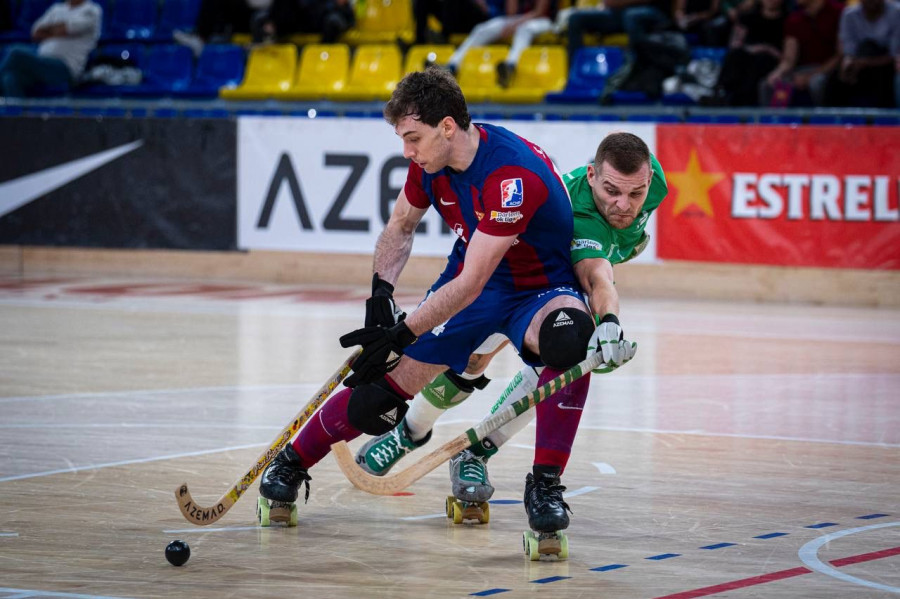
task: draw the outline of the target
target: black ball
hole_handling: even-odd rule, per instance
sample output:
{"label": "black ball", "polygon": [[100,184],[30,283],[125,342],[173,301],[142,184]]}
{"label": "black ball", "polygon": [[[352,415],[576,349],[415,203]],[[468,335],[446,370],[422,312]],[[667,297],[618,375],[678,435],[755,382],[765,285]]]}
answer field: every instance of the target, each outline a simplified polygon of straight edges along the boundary
{"label": "black ball", "polygon": [[165,557],[169,563],[175,566],[181,566],[188,561],[191,552],[188,544],[180,540],[175,540],[168,544],[165,550]]}

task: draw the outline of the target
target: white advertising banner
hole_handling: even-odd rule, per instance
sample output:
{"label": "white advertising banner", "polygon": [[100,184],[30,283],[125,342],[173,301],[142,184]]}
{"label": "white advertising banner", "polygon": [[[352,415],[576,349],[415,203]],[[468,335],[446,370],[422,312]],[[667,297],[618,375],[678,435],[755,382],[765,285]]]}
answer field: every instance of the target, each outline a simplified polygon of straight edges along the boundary
{"label": "white advertising banner", "polygon": [[[406,178],[408,162],[402,155],[402,144],[389,124],[379,119],[248,117],[240,117],[238,124],[238,244],[240,249],[286,250],[370,254]],[[628,130],[642,137],[655,152],[655,128],[653,124],[495,121],[542,147],[552,158],[562,173],[591,161],[601,139],[613,130]],[[413,255],[446,256],[456,236],[442,222],[435,211],[430,211],[415,238]],[[648,225],[652,243],[638,260],[645,261],[655,258],[655,218]]]}

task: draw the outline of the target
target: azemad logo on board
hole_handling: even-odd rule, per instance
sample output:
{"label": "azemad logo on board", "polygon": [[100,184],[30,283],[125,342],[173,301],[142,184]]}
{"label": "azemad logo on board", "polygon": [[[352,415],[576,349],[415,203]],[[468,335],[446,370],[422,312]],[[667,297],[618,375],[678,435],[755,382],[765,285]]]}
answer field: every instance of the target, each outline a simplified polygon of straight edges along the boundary
{"label": "azemad logo on board", "polygon": [[660,161],[666,171],[670,200],[659,210],[659,234],[658,253],[661,258],[793,266],[900,269],[900,151],[900,132],[896,128],[844,127],[659,126],[657,139]]}
{"label": "azemad logo on board", "polygon": [[[243,249],[289,250],[318,252],[371,254],[406,180],[409,162],[402,156],[403,142],[383,119],[242,117],[238,122],[237,144],[238,150],[238,248]],[[588,128],[579,123],[499,123],[538,145],[552,157],[559,171],[567,171],[582,166],[592,159],[601,140],[609,131],[623,128],[604,123]],[[456,238],[466,235],[461,227],[451,227],[442,221],[437,210],[429,210],[417,231],[413,248],[414,254],[440,256],[448,254]],[[503,181],[504,207],[515,208],[524,202],[521,179]],[[627,128],[654,146],[655,130],[652,125],[630,124]],[[512,210],[507,214],[486,214],[485,218],[514,222],[523,216],[518,212]],[[449,206],[457,200],[440,196],[440,205]],[[652,260],[652,251],[642,258]]]}

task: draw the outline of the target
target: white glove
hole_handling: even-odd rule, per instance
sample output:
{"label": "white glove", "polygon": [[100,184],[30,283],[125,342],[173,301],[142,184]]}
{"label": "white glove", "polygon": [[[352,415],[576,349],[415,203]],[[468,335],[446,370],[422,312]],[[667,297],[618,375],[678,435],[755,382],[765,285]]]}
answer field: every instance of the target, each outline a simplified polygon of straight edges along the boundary
{"label": "white glove", "polygon": [[632,359],[636,352],[637,344],[624,339],[623,332],[616,316],[612,314],[607,314],[600,321],[588,344],[588,352],[602,353],[604,363],[592,372],[600,374],[607,373],[617,368]]}

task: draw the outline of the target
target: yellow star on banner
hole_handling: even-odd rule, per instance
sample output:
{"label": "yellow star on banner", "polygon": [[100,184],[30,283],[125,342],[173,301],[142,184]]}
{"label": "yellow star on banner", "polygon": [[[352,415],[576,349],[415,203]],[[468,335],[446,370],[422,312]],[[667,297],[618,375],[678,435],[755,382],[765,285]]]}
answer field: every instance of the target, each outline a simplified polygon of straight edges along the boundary
{"label": "yellow star on banner", "polygon": [[690,153],[688,163],[685,171],[674,173],[670,172],[666,173],[666,178],[677,190],[676,202],[673,208],[673,215],[677,216],[691,205],[695,205],[708,216],[713,217],[713,211],[709,191],[727,176],[722,173],[706,173],[701,168],[695,147]]}

